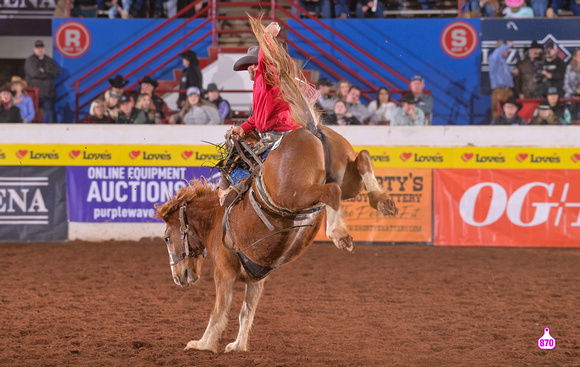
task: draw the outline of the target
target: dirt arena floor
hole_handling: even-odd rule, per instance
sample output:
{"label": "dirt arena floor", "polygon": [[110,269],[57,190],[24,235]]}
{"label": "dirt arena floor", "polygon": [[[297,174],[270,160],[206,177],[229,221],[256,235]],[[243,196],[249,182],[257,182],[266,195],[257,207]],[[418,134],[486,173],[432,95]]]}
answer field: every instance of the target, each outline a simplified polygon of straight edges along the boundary
{"label": "dirt arena floor", "polygon": [[[160,238],[137,242],[14,244],[0,243],[0,366],[368,366],[580,366],[580,249],[462,248],[419,246],[360,246],[354,255],[349,255],[327,244],[315,244],[298,260],[273,272],[269,278],[257,312],[248,353],[227,354],[182,350],[188,341],[202,336],[215,299],[211,263],[206,260],[202,278],[194,287],[180,288],[172,282],[166,248]],[[237,316],[242,300],[242,286],[238,286],[229,324],[220,345],[221,350],[237,336]],[[549,327],[558,344],[554,351],[540,351],[536,345],[545,327]]]}

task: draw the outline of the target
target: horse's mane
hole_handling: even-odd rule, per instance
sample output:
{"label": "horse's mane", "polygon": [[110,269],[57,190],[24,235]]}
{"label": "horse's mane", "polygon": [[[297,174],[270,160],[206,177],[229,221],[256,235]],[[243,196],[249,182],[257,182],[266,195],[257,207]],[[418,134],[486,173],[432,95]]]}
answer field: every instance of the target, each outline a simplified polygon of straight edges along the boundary
{"label": "horse's mane", "polygon": [[[178,190],[175,196],[169,198],[168,202],[155,204],[154,206],[157,212],[154,216],[165,221],[170,213],[178,209],[178,208],[184,200],[188,202],[197,198],[210,194],[215,189],[205,180],[194,179],[188,182],[188,186],[182,188]],[[216,203],[218,202],[218,198],[216,196]]]}
{"label": "horse's mane", "polygon": [[253,32],[257,39],[264,58],[267,65],[264,77],[267,85],[275,85],[279,87],[284,100],[290,104],[291,119],[297,124],[309,129],[308,122],[309,118],[316,126],[320,120],[320,115],[314,106],[314,101],[308,100],[308,96],[304,96],[305,92],[310,86],[301,69],[276,38],[267,33],[262,23],[262,18],[249,17]]}

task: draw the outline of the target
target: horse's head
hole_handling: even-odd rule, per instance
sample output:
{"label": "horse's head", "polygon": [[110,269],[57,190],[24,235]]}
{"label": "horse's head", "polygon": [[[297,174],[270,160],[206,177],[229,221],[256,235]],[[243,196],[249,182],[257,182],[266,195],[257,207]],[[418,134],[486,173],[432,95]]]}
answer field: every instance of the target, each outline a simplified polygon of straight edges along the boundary
{"label": "horse's head", "polygon": [[172,198],[162,205],[156,205],[157,213],[157,217],[161,218],[166,224],[164,238],[169,254],[170,264],[174,282],[180,286],[193,285],[200,278],[203,259],[207,254],[207,250],[202,239],[203,235],[200,231],[200,219],[191,215],[188,219],[188,213],[195,209],[191,203],[192,200],[200,194],[196,193],[202,186],[194,184],[182,189]]}

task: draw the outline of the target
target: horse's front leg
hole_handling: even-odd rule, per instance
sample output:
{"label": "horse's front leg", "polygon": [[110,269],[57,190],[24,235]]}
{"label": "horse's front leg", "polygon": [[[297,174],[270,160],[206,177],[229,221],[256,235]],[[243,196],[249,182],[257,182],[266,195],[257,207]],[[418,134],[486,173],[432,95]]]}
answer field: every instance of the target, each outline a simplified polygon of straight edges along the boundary
{"label": "horse's front leg", "polygon": [[240,312],[239,321],[240,326],[237,338],[235,341],[226,346],[225,352],[240,351],[247,351],[247,346],[249,333],[252,326],[256,310],[263,288],[265,279],[255,282],[246,283],[246,290],[245,299]]}
{"label": "horse's front leg", "polygon": [[385,215],[393,216],[398,214],[398,209],[388,192],[379,185],[375,176],[371,158],[369,152],[366,150],[362,150],[358,155],[355,162],[360,175],[368,192],[369,204],[370,206]]}
{"label": "horse's front leg", "polygon": [[216,302],[206,329],[203,336],[200,340],[192,340],[188,342],[184,350],[192,349],[203,350],[208,350],[217,353],[219,340],[227,324],[228,316],[232,301],[233,290],[235,283],[235,275],[220,272],[216,270],[214,276],[216,288]]}

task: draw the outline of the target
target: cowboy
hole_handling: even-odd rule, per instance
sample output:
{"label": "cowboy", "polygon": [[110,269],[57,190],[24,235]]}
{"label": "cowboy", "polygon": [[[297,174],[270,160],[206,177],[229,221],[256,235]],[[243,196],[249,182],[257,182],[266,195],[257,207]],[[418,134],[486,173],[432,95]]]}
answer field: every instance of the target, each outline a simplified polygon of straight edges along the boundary
{"label": "cowboy", "polygon": [[111,85],[111,89],[119,96],[123,95],[125,86],[129,83],[129,80],[123,79],[125,78],[121,75],[117,74],[112,79],[108,79],[109,84]]}
{"label": "cowboy", "polygon": [[[260,134],[262,141],[267,134],[279,136],[302,127],[301,125],[296,124],[291,116],[291,106],[283,97],[277,72],[264,54],[262,48],[258,46],[248,48],[247,54],[235,62],[233,69],[237,71],[247,70],[251,79],[254,83],[253,88],[253,116],[239,126],[233,127],[230,131],[233,138],[240,138],[250,131],[255,130]],[[219,195],[221,205],[227,204],[238,190],[233,191],[226,179],[222,176]],[[266,28],[261,41],[271,46],[274,38],[278,35],[280,28],[277,22],[272,22]],[[230,174],[231,184],[235,186],[250,175],[249,171],[240,168],[235,168]],[[269,150],[263,153],[262,158],[267,156]]]}

